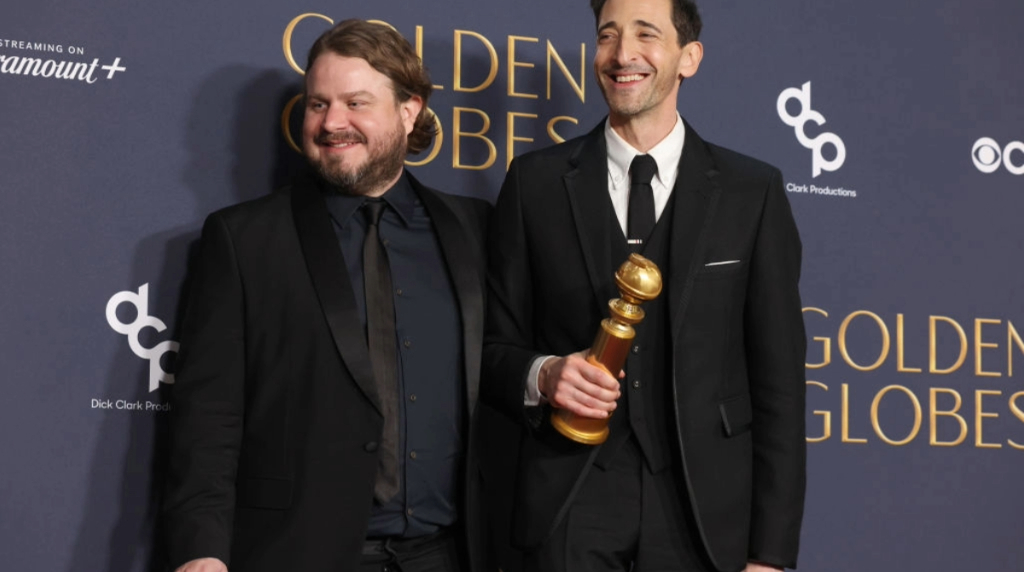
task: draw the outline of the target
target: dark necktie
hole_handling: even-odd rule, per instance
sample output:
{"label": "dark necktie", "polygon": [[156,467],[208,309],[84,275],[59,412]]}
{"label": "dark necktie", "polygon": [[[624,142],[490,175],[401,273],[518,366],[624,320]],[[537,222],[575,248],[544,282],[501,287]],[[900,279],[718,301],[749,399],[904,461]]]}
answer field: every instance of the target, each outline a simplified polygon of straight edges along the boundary
{"label": "dark necktie", "polygon": [[381,199],[367,199],[363,208],[368,225],[363,248],[363,267],[369,353],[379,398],[384,414],[384,425],[378,457],[378,469],[374,490],[375,499],[382,505],[392,499],[399,491],[398,456],[399,438],[397,396],[398,390],[395,315],[391,277],[387,255],[379,235],[379,222],[387,204]]}
{"label": "dark necktie", "polygon": [[651,182],[657,171],[657,162],[649,155],[636,155],[633,160],[630,167],[630,190],[628,206],[627,229],[627,237],[630,250],[634,252],[642,252],[644,243],[649,237],[655,225],[655,212],[653,192]]}

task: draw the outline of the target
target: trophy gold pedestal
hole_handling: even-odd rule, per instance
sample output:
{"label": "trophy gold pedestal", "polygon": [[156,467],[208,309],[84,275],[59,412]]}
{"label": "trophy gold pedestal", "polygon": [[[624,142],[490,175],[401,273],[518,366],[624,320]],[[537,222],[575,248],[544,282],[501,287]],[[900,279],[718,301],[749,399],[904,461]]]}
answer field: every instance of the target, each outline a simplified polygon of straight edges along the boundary
{"label": "trophy gold pedestal", "polygon": [[[636,333],[633,326],[643,320],[645,313],[640,307],[640,303],[655,299],[662,291],[662,277],[656,264],[634,252],[614,275],[621,297],[609,301],[610,317],[603,320],[587,357],[587,362],[604,369],[615,378],[622,369]],[[551,416],[551,423],[558,432],[576,442],[591,445],[603,443],[609,437],[608,418],[598,419],[578,416],[568,410],[555,408]]]}

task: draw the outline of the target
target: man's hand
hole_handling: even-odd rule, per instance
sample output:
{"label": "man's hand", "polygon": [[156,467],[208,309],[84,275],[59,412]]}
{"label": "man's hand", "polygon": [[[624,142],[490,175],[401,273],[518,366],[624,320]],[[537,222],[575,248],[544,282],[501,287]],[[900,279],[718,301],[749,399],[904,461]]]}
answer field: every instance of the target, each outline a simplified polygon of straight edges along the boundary
{"label": "man's hand", "polygon": [[782,572],[784,568],[780,568],[764,564],[753,562],[748,562],[744,572]]}
{"label": "man's hand", "polygon": [[175,572],[227,572],[227,566],[220,560],[216,558],[201,558],[187,562],[175,570]]}
{"label": "man's hand", "polygon": [[543,364],[538,375],[538,390],[555,407],[568,410],[582,417],[604,419],[616,408],[616,401],[620,396],[619,382],[600,367],[595,366],[586,361],[587,350],[563,357],[550,359]]}

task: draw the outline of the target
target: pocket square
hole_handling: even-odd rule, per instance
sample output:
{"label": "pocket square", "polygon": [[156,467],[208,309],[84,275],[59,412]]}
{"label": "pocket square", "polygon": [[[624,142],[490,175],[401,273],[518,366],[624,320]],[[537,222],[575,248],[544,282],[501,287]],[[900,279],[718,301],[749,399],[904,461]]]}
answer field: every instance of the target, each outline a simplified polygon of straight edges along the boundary
{"label": "pocket square", "polygon": [[740,260],[729,260],[725,261],[712,262],[705,264],[705,267],[721,266],[726,265],[735,264],[741,262]]}

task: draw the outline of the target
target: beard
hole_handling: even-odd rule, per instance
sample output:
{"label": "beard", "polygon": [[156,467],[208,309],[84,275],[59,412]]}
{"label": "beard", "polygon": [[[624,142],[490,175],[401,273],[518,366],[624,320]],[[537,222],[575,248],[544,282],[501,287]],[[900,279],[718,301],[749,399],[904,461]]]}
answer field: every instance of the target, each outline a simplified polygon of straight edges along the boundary
{"label": "beard", "polygon": [[[321,157],[316,159],[307,156],[307,160],[322,179],[343,194],[364,196],[372,193],[396,178],[403,166],[407,145],[403,124],[397,123],[396,128],[368,147],[368,155],[361,165],[347,168],[342,159]],[[319,145],[346,142],[366,144],[366,137],[353,128],[345,131],[329,134],[322,134],[317,137],[315,143]]]}

